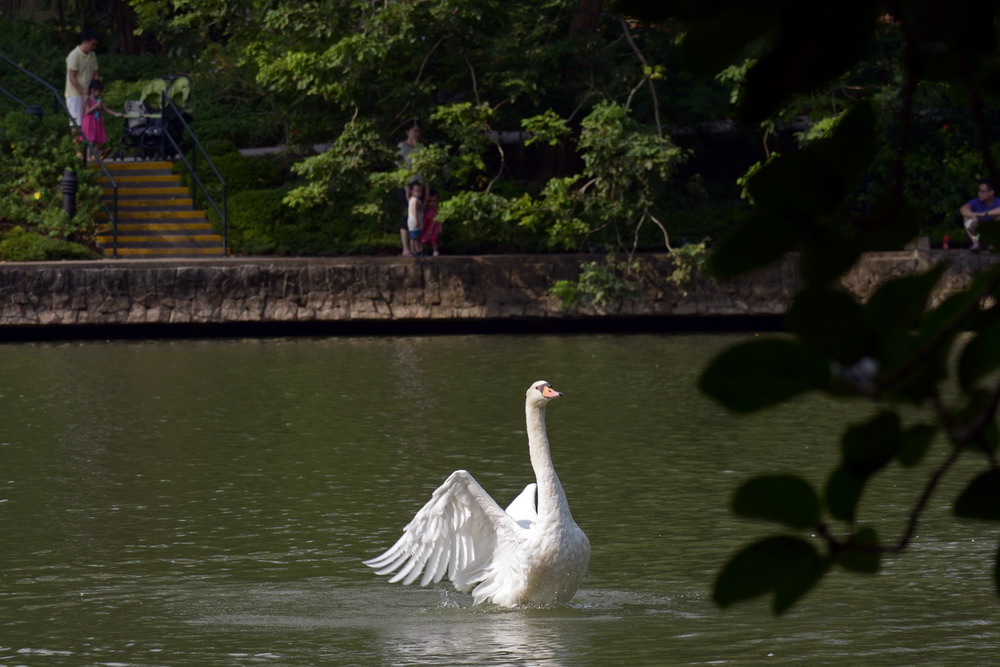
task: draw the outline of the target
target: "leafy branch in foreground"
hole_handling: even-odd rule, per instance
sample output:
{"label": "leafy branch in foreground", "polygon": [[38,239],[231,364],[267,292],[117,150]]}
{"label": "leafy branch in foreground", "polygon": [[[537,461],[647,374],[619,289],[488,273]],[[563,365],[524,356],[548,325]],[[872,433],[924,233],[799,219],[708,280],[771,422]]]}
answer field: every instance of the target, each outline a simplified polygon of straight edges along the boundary
{"label": "leafy branch in foreground", "polygon": [[[720,573],[713,595],[723,605],[772,591],[775,612],[784,611],[835,565],[861,573],[877,572],[882,553],[899,553],[910,545],[922,514],[941,481],[961,456],[980,455],[985,466],[952,505],[957,517],[1000,520],[1000,478],[998,474],[996,417],[1000,383],[984,381],[1000,365],[1000,309],[980,307],[987,299],[1000,297],[1000,267],[981,275],[973,287],[924,312],[924,305],[943,267],[939,266],[926,274],[885,283],[864,306],[837,289],[810,289],[798,294],[787,317],[799,339],[756,340],[728,349],[711,363],[700,380],[701,389],[734,411],[749,412],[767,408],[814,389],[835,396],[867,396],[880,408],[871,419],[847,426],[840,439],[841,460],[821,491],[794,475],[766,475],[744,482],[735,493],[732,508],[737,515],[771,521],[818,536],[823,553],[807,538],[784,536],[780,542],[769,538],[741,550]],[[860,503],[868,481],[894,461],[910,469],[924,461],[938,433],[945,434],[949,450],[922,487],[898,538],[882,540],[861,521]],[[947,361],[963,329],[977,334],[958,354],[960,397],[949,403],[941,397],[940,387],[948,378]],[[925,405],[930,413],[907,425],[898,409],[909,404]],[[748,588],[742,578],[770,580],[767,589]]]}
{"label": "leafy branch in foreground", "polygon": [[[912,542],[923,512],[959,459],[977,456],[982,466],[951,505],[956,518],[1000,521],[997,410],[1000,398],[1000,267],[994,262],[965,289],[933,305],[932,291],[946,269],[942,264],[925,273],[886,282],[863,304],[838,283],[865,252],[900,249],[919,230],[919,213],[904,197],[917,92],[922,85],[944,85],[966,100],[985,172],[998,177],[987,134],[987,108],[993,73],[999,70],[997,9],[971,1],[951,3],[948,22],[936,20],[934,5],[853,0],[833,6],[794,7],[776,0],[750,5],[732,0],[655,6],[623,0],[618,6],[654,23],[678,19],[687,29],[680,48],[696,73],[708,76],[743,62],[737,105],[741,120],[759,124],[797,97],[815,93],[860,63],[877,29],[898,30],[904,78],[893,100],[862,96],[798,151],[775,153],[740,182],[754,207],[747,221],[716,245],[709,264],[719,276],[734,276],[769,265],[792,251],[797,252],[803,285],[790,306],[785,320],[794,337],[750,341],[726,349],[711,362],[700,377],[700,389],[734,412],[749,413],[773,407],[809,391],[820,391],[838,399],[869,399],[876,410],[867,420],[846,426],[839,439],[840,461],[819,490],[799,474],[769,474],[743,482],[733,495],[732,508],[740,516],[771,521],[798,533],[767,537],[740,549],[720,571],[712,594],[720,606],[770,594],[775,614],[786,611],[836,566],[861,574],[879,571],[883,554],[903,552]],[[910,469],[929,459],[932,451],[941,458],[927,480],[914,482],[916,500],[897,536],[884,539],[864,520],[867,483],[894,462]],[[881,146],[894,153],[889,187],[877,198],[856,206]],[[1000,221],[984,225],[985,242],[1000,249]],[[883,119],[886,103],[894,117],[891,133]],[[1000,588],[1000,564],[992,570]],[[957,375],[957,389],[947,385]]]}

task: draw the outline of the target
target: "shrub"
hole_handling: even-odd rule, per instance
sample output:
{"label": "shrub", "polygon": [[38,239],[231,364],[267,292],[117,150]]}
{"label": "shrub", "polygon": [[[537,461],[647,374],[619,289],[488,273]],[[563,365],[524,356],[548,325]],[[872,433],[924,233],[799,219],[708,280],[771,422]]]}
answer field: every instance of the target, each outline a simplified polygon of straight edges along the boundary
{"label": "shrub", "polygon": [[[53,116],[41,120],[13,111],[0,121],[0,182],[5,183],[0,193],[0,229],[20,226],[33,233],[54,238],[72,238],[83,243],[92,243],[98,225],[95,216],[99,208],[100,189],[96,184],[97,174],[91,170],[81,170],[74,154],[77,148],[71,140],[64,121]],[[71,221],[61,209],[60,183],[65,170],[75,170],[78,178],[77,214]]]}
{"label": "shrub", "polygon": [[199,137],[203,147],[210,156],[216,156],[224,154],[238,152],[237,146],[232,140],[226,139],[209,139],[203,140]]}
{"label": "shrub", "polygon": [[[236,151],[219,154],[210,154],[211,160],[226,182],[228,197],[245,190],[264,190],[280,187],[288,176],[288,170],[280,160],[269,157],[247,157]],[[197,161],[197,173],[200,180],[215,199],[221,196],[221,186],[215,173],[200,155]],[[184,185],[191,186],[191,177],[187,168],[182,162],[176,162],[174,170],[181,174]],[[224,145],[229,143],[222,141],[214,141],[215,144]]]}
{"label": "shrub", "polygon": [[[282,202],[289,188],[245,190],[229,197],[228,216],[229,243],[234,252],[246,254],[313,255],[368,254],[394,251],[399,243],[398,232],[389,233],[373,220],[353,215],[348,209],[332,206],[318,206],[303,210],[292,209]],[[219,229],[218,216],[210,212],[214,225]]]}
{"label": "shrub", "polygon": [[619,260],[612,254],[599,261],[581,262],[579,281],[559,280],[549,290],[550,295],[561,300],[563,308],[572,308],[592,304],[598,306],[617,306],[630,299],[640,298],[642,294],[642,287],[638,277],[641,266],[638,260]]}
{"label": "shrub", "polygon": [[41,236],[26,230],[20,226],[16,226],[0,236],[0,261],[35,261],[85,259],[98,259],[100,255],[82,244]]}
{"label": "shrub", "polygon": [[[228,238],[231,249],[235,252],[245,254],[266,254],[276,252],[279,246],[279,228],[294,224],[295,212],[281,203],[285,192],[277,189],[239,191],[228,198]],[[210,216],[218,229],[220,223],[214,212],[210,210]]]}

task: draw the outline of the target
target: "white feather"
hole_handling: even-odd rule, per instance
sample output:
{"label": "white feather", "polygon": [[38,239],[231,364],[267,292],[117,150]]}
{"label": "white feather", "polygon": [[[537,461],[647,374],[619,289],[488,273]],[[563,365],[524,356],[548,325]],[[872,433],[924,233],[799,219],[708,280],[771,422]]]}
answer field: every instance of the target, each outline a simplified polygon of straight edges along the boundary
{"label": "white feather", "polygon": [[381,555],[364,562],[381,575],[395,573],[389,581],[408,585],[419,578],[421,586],[439,582],[446,574],[458,591],[472,591],[475,603],[490,601],[502,606],[568,602],[576,592],[589,565],[590,547],[588,539],[573,519],[563,490],[552,464],[545,424],[545,407],[548,401],[560,395],[544,380],[531,385],[526,395],[526,414],[530,456],[536,479],[504,511],[466,470],[458,470],[451,474],[407,525],[398,541]]}

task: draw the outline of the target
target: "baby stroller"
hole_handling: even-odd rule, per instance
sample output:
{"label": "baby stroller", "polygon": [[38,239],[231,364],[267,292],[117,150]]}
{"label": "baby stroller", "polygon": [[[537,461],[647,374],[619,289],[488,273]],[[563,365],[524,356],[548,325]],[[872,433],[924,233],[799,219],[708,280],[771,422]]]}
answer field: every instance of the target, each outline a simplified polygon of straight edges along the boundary
{"label": "baby stroller", "polygon": [[[185,109],[190,93],[190,79],[183,76],[168,76],[152,80],[143,87],[140,100],[130,100],[125,103],[125,125],[117,146],[112,155],[112,159],[124,159],[127,155],[139,160],[157,159],[162,160],[171,160],[178,155],[173,143],[163,135],[168,134],[177,144],[183,146],[184,127],[178,115],[188,124],[194,119]],[[167,103],[168,98],[173,104]]]}

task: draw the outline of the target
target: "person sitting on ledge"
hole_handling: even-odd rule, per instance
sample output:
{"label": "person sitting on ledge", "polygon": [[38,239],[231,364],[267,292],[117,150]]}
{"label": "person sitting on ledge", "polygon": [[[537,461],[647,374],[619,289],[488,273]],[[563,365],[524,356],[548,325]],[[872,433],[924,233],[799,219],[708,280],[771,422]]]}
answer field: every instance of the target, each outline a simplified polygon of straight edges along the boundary
{"label": "person sitting on ledge", "polygon": [[995,216],[1000,215],[1000,200],[995,197],[994,187],[991,179],[980,179],[977,196],[961,206],[960,213],[964,220],[964,227],[972,243],[971,250],[979,250],[979,236],[977,232],[978,222],[986,220],[992,220]]}

